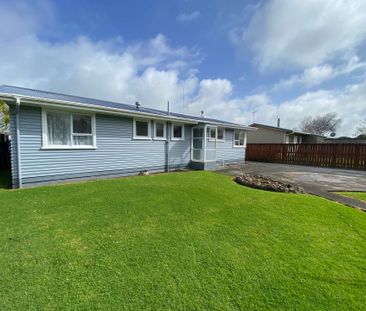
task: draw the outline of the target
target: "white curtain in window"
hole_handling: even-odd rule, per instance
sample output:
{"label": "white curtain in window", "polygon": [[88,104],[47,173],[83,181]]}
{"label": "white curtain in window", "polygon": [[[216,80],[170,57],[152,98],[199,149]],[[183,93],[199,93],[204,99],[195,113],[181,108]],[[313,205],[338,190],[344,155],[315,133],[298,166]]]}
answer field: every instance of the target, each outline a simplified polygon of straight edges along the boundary
{"label": "white curtain in window", "polygon": [[66,145],[70,145],[71,132],[70,123],[70,114],[54,112],[47,112],[47,131],[48,145],[59,145],[63,146]]}
{"label": "white curtain in window", "polygon": [[73,145],[87,145],[92,146],[93,144],[93,137],[91,136],[75,136],[74,134],[73,139]]}

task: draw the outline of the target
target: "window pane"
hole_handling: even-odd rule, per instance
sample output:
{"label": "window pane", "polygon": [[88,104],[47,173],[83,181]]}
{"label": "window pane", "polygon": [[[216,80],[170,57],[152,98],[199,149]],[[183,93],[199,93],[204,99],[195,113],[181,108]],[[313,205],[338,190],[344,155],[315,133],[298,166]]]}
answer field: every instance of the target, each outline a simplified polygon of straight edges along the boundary
{"label": "window pane", "polygon": [[173,137],[176,138],[182,138],[182,126],[180,125],[174,125],[173,128]]}
{"label": "window pane", "polygon": [[142,136],[146,137],[149,136],[148,129],[148,122],[144,121],[136,121],[136,136]]}
{"label": "window pane", "polygon": [[165,137],[164,132],[164,126],[166,126],[162,123],[155,123],[155,137],[163,138]]}
{"label": "window pane", "polygon": [[201,149],[203,145],[202,140],[202,138],[197,138],[193,139],[193,148],[200,149]]}
{"label": "window pane", "polygon": [[193,150],[193,160],[200,161],[204,160],[203,159],[203,150],[197,149],[195,150]]}
{"label": "window pane", "polygon": [[47,134],[48,142],[47,140],[48,145],[70,145],[70,138],[71,134],[70,123],[70,114],[65,113],[47,112]]}
{"label": "window pane", "polygon": [[193,137],[196,138],[202,138],[203,136],[203,129],[201,128],[194,128],[193,131]]}
{"label": "window pane", "polygon": [[237,131],[235,132],[234,145],[237,146],[244,146],[245,134],[245,132],[243,131]]}
{"label": "window pane", "polygon": [[92,132],[91,120],[91,116],[83,115],[73,114],[73,133],[87,134],[91,134]]}
{"label": "window pane", "polygon": [[222,128],[218,128],[217,133],[217,137],[219,140],[223,140],[224,138],[224,129]]}
{"label": "window pane", "polygon": [[91,136],[73,136],[73,145],[85,145],[92,146],[93,144],[93,137]]}
{"label": "window pane", "polygon": [[216,134],[215,129],[210,129],[210,138],[215,139],[216,138]]}

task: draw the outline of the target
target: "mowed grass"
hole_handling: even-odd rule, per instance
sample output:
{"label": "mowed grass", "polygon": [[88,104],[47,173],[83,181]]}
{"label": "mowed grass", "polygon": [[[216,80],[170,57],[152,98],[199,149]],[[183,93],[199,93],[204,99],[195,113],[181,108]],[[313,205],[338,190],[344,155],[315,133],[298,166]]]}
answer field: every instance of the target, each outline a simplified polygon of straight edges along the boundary
{"label": "mowed grass", "polygon": [[272,193],[248,188],[235,184],[230,177],[208,172],[187,172],[125,178],[12,191],[0,190],[0,310],[26,310],[55,309],[112,310],[340,310],[362,310],[366,305],[366,214],[314,196]]}
{"label": "mowed grass", "polygon": [[340,192],[339,194],[353,198],[364,201],[366,201],[366,192]]}

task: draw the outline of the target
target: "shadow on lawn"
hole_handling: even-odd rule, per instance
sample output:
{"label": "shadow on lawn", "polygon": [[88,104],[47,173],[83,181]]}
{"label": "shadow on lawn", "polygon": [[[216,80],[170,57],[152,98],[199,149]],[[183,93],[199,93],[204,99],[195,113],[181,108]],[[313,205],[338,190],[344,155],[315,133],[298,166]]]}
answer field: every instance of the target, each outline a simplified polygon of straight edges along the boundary
{"label": "shadow on lawn", "polygon": [[11,176],[9,171],[5,170],[0,170],[0,189],[9,189],[11,185]]}

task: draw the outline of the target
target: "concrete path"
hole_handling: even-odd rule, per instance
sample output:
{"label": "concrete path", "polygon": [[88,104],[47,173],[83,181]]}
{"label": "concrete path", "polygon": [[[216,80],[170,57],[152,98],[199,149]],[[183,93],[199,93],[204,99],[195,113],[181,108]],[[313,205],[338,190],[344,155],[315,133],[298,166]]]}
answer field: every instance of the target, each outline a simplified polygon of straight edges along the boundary
{"label": "concrete path", "polygon": [[245,164],[235,165],[229,165],[219,171],[223,173],[235,176],[245,173],[259,174],[265,176],[278,180],[301,186],[309,193],[316,195],[356,208],[366,211],[366,202],[342,196],[333,192],[352,191],[366,191],[366,171],[362,171],[326,168],[307,166],[291,165],[271,163],[255,162],[246,162]]}

